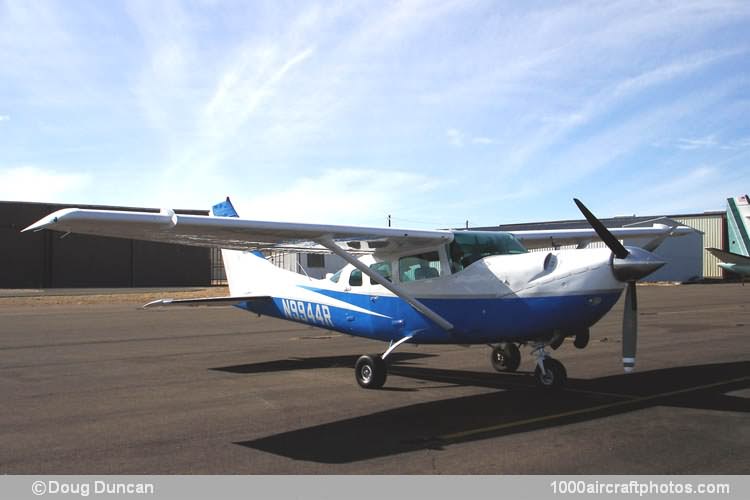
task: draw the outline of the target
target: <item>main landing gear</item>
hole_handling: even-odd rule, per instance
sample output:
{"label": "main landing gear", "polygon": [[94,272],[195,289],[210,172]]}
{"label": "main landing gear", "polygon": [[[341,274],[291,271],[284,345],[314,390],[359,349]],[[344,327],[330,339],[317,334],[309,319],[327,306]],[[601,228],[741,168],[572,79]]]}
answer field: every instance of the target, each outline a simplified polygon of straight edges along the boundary
{"label": "main landing gear", "polygon": [[372,355],[364,355],[359,357],[355,365],[355,374],[358,384],[362,387],[368,389],[378,389],[383,387],[387,377],[387,366],[385,360],[377,353]]}
{"label": "main landing gear", "polygon": [[491,362],[494,369],[499,372],[515,372],[520,365],[521,359],[521,355],[518,347],[515,343],[509,342],[507,343],[501,343],[494,347],[491,354]]}
{"label": "main landing gear", "polygon": [[[567,373],[563,364],[549,355],[545,349],[547,345],[554,346],[548,342],[536,341],[530,343],[531,353],[536,361],[536,367],[534,373],[538,387],[547,390],[555,390],[560,388],[566,383]],[[499,372],[513,372],[518,369],[521,359],[519,348],[515,343],[507,342],[494,346],[491,355],[491,362],[494,369]],[[580,337],[581,343],[588,342],[588,335]]]}
{"label": "main landing gear", "polygon": [[413,336],[406,336],[394,343],[392,342],[387,350],[381,355],[377,354],[365,355],[359,357],[355,364],[355,377],[358,383],[362,388],[371,389],[379,389],[383,387],[387,377],[387,368],[386,359],[390,353],[403,343],[411,339]]}

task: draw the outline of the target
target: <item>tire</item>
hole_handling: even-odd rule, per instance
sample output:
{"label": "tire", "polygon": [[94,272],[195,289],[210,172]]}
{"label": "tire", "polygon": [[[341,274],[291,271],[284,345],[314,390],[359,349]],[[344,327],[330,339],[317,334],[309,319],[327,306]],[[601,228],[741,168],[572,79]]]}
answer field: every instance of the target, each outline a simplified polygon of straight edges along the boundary
{"label": "tire", "polygon": [[583,349],[588,345],[590,338],[590,333],[588,329],[584,332],[581,332],[576,335],[574,341],[574,346],[579,349]]}
{"label": "tire", "polygon": [[371,389],[377,389],[382,388],[386,380],[387,374],[387,369],[385,361],[378,355],[364,355],[357,359],[355,366],[355,375],[357,382],[362,388]]}
{"label": "tire", "polygon": [[566,370],[563,364],[552,358],[545,358],[543,362],[545,372],[543,375],[538,364],[535,370],[536,381],[538,386],[545,390],[558,390],[565,385],[567,378]]}
{"label": "tire", "polygon": [[491,354],[491,362],[494,369],[499,372],[513,372],[517,370],[520,365],[521,359],[521,354],[516,344],[512,343],[502,343],[494,347]]}

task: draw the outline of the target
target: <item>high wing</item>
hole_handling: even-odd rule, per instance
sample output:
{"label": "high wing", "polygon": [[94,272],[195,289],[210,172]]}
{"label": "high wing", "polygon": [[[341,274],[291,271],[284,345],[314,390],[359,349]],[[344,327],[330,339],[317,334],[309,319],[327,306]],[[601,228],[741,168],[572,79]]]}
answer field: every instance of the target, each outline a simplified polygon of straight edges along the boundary
{"label": "high wing", "polygon": [[[23,231],[36,231],[50,229],[67,233],[77,233],[206,247],[217,247],[239,250],[273,248],[291,251],[331,251],[319,243],[323,240],[332,240],[337,242],[368,241],[370,251],[375,248],[391,251],[427,247],[451,241],[453,232],[449,230],[421,230],[261,221],[232,217],[221,217],[177,214],[171,210],[163,210],[159,213],[68,208],[55,212],[28,227]],[[574,245],[583,246],[599,238],[593,228],[581,229],[510,231],[529,249]],[[650,227],[610,228],[610,232],[618,238],[652,238],[653,249],[667,236],[679,236],[694,230],[684,226],[671,227],[663,224],[655,224]],[[368,250],[364,247],[349,245],[348,251],[353,254]]]}
{"label": "high wing", "polygon": [[232,217],[201,216],[176,214],[173,210],[163,210],[159,213],[99,210],[71,208],[58,210],[23,230],[36,231],[48,229],[64,232],[76,233],[197,246],[243,250],[263,248],[274,248],[315,250],[311,242],[317,243],[323,240],[340,242],[355,241],[371,241],[390,250],[425,247],[451,241],[453,237],[451,231],[441,230],[420,230],[258,221]]}
{"label": "high wing", "polygon": [[742,266],[750,265],[750,257],[714,248],[706,248],[706,252],[707,251],[716,257],[721,261],[725,263],[734,264]]}
{"label": "high wing", "polygon": [[[575,245],[582,247],[591,242],[600,240],[595,231],[591,228],[584,229],[537,230],[515,231],[509,231],[515,236],[529,249]],[[667,236],[680,236],[694,231],[694,229],[684,226],[677,226],[673,227],[663,224],[654,224],[649,227],[635,227],[607,228],[611,233],[619,239],[625,239],[638,238],[650,240],[644,247],[648,250],[654,250]]]}

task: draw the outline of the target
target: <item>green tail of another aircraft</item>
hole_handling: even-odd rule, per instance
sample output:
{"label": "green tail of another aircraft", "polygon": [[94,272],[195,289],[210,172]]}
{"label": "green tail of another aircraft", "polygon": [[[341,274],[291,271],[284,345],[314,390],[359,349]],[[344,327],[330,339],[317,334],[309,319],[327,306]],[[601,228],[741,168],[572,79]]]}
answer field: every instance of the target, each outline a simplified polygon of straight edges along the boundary
{"label": "green tail of another aircraft", "polygon": [[750,276],[750,199],[748,195],[727,199],[727,222],[729,245],[729,252],[714,248],[707,248],[706,250],[723,262],[717,264],[724,269],[744,277]]}

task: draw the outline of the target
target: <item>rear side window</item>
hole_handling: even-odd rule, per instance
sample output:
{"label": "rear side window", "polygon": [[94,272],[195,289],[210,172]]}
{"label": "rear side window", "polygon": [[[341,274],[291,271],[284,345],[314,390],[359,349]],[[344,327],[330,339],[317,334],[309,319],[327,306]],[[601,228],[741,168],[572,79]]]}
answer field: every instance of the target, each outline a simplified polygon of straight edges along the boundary
{"label": "rear side window", "polygon": [[363,272],[358,269],[354,269],[351,273],[349,279],[349,285],[352,286],[362,286],[362,273]]}

